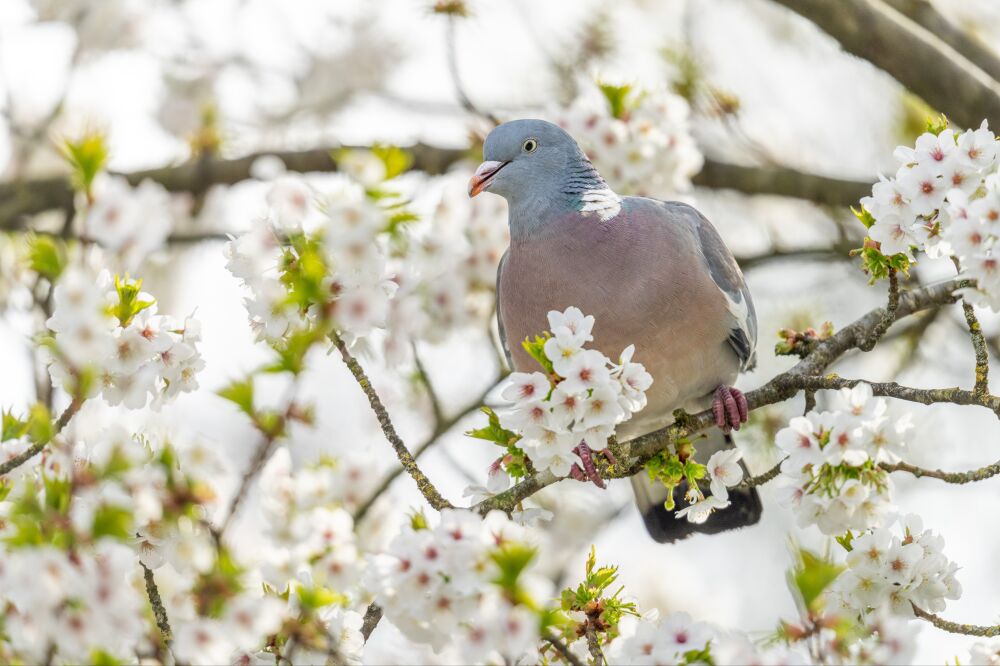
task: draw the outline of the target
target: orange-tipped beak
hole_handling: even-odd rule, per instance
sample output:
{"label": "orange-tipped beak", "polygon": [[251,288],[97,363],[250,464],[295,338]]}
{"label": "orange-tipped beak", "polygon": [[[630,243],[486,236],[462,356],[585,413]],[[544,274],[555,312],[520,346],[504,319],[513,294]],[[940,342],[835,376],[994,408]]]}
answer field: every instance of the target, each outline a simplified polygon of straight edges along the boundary
{"label": "orange-tipped beak", "polygon": [[469,182],[468,193],[470,197],[474,197],[486,188],[495,176],[509,162],[488,161],[484,161],[476,170]]}

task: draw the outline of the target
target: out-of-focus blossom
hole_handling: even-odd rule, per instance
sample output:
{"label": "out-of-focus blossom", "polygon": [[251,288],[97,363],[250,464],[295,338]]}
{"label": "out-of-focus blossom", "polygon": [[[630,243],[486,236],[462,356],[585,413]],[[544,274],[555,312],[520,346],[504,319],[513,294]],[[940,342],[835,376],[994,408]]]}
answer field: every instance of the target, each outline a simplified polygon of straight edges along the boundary
{"label": "out-of-focus blossom", "polygon": [[691,177],[702,168],[703,158],[691,133],[689,120],[690,108],[684,99],[665,90],[629,91],[619,109],[615,107],[597,85],[590,85],[569,108],[556,111],[552,114],[555,121],[572,135],[615,191],[631,194],[662,196],[690,190]]}
{"label": "out-of-focus blossom", "polygon": [[88,209],[83,222],[83,234],[114,253],[120,258],[125,269],[135,271],[148,254],[162,247],[173,227],[170,196],[162,186],[150,180],[145,180],[135,189],[121,176],[103,176],[94,186],[94,202]]}

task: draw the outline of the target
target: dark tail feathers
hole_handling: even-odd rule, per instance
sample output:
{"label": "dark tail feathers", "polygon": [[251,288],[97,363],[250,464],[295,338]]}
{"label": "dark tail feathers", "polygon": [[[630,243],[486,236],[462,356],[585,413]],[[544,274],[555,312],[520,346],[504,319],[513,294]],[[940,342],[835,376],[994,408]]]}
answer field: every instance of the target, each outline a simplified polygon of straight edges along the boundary
{"label": "dark tail feathers", "polygon": [[[666,489],[661,485],[651,483],[644,470],[632,478],[636,501],[650,536],[659,543],[670,543],[684,539],[696,534],[714,534],[756,524],[762,515],[762,505],[756,488],[744,489],[730,489],[729,494],[730,506],[714,512],[705,523],[699,524],[692,523],[683,518],[676,518],[676,512],[665,509]],[[707,439],[698,443],[698,460],[703,463],[716,451],[733,445],[731,437],[714,428]],[[688,504],[684,497],[688,487],[685,481],[674,490],[674,503],[679,510]]]}

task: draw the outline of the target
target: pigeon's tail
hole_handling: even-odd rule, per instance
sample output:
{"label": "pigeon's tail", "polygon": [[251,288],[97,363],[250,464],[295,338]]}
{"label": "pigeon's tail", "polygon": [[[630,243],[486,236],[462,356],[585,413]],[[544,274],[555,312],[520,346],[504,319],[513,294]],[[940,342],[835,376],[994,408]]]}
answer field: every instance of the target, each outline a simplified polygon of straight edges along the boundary
{"label": "pigeon's tail", "polygon": [[[716,511],[702,524],[691,523],[684,518],[678,519],[675,512],[667,510],[664,505],[667,495],[665,487],[658,483],[651,482],[646,472],[642,471],[631,479],[637,505],[650,535],[658,543],[670,543],[689,537],[694,534],[712,534],[757,524],[763,511],[757,488],[741,489],[729,489],[730,507]],[[713,427],[707,434],[707,438],[697,442],[697,461],[704,463],[714,452],[733,446],[732,437]],[[687,505],[684,496],[688,488],[685,481],[673,490],[675,506],[679,509]]]}

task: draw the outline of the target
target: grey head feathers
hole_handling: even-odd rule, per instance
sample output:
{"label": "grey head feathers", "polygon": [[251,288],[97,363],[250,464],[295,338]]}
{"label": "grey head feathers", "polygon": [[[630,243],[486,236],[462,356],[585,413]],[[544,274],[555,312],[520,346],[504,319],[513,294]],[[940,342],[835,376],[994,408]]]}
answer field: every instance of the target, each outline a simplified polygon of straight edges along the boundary
{"label": "grey head feathers", "polygon": [[485,160],[502,164],[485,189],[507,199],[510,209],[511,232],[514,237],[540,230],[541,221],[550,215],[574,211],[594,214],[601,219],[612,217],[620,211],[620,199],[610,188],[571,136],[557,125],[542,120],[525,119],[508,122],[498,126],[486,138],[483,153]]}

